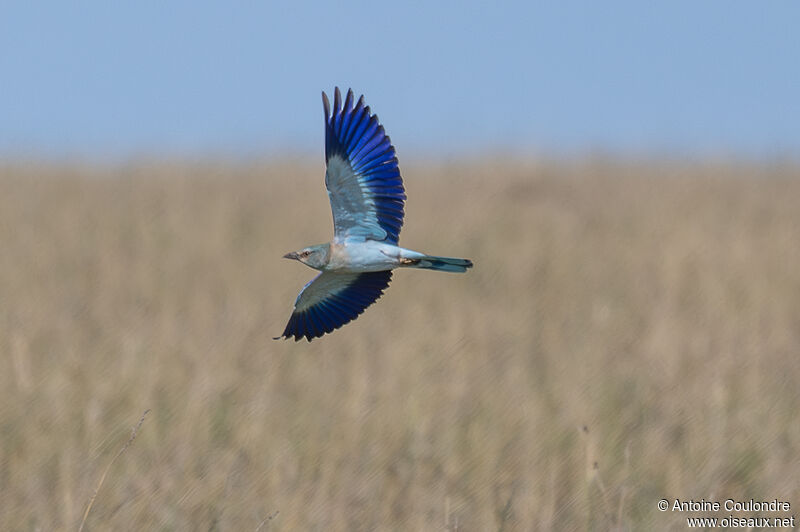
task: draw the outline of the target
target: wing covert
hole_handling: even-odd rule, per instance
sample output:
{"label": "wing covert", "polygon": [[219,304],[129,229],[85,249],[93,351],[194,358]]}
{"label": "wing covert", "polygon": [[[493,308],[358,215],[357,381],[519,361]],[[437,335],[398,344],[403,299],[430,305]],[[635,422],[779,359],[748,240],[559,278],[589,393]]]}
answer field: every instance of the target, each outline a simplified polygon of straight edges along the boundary
{"label": "wing covert", "polygon": [[343,104],[338,86],[334,92],[334,104],[332,110],[326,94],[322,92],[326,127],[326,184],[333,213],[335,237],[340,239],[355,238],[369,239],[397,244],[403,222],[405,193],[394,148],[378,119],[364,103],[362,95],[354,105],[353,91],[349,89]]}
{"label": "wing covert", "polygon": [[304,286],[296,300],[294,310],[280,338],[293,338],[297,341],[304,337],[310,342],[314,338],[320,337],[357,318],[363,311],[380,297],[391,281],[392,271],[377,271],[379,272],[350,273],[322,272]]}

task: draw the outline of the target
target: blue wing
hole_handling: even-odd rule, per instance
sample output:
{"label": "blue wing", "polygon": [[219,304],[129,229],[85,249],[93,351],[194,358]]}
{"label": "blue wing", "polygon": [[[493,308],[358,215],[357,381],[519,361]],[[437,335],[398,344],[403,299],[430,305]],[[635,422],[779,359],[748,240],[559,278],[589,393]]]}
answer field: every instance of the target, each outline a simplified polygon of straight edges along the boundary
{"label": "blue wing", "polygon": [[333,213],[335,238],[342,240],[349,238],[369,239],[397,244],[400,230],[403,223],[405,193],[394,149],[376,115],[372,115],[369,107],[364,105],[363,95],[354,106],[353,92],[349,89],[343,106],[338,86],[334,93],[334,103],[332,111],[326,94],[322,92],[326,126],[326,183]]}
{"label": "blue wing", "polygon": [[296,299],[294,310],[281,337],[286,338],[294,337],[297,342],[304,337],[309,341],[330,332],[355,319],[369,306],[379,298],[390,283],[392,271],[380,271],[379,272],[353,273],[322,272],[304,287]]}

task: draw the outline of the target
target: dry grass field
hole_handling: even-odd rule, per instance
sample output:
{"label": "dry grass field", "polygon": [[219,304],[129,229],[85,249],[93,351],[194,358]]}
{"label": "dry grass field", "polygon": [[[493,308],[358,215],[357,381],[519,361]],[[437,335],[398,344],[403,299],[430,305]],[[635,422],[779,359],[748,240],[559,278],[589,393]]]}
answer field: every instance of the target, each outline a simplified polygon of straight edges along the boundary
{"label": "dry grass field", "polygon": [[[477,266],[465,275],[399,270],[385,296],[356,321],[313,343],[271,340],[282,331],[298,291],[314,272],[282,254],[329,238],[332,228],[319,159],[256,164],[134,163],[115,166],[0,164],[0,530],[76,530],[106,468],[83,530],[464,530],[685,530],[687,513],[657,511],[659,498],[785,500],[800,508],[800,167],[776,164],[581,161],[575,162],[518,162],[497,160],[402,166],[409,198],[402,245],[428,252],[472,258]],[[112,464],[146,409],[150,409],[133,441]]]}

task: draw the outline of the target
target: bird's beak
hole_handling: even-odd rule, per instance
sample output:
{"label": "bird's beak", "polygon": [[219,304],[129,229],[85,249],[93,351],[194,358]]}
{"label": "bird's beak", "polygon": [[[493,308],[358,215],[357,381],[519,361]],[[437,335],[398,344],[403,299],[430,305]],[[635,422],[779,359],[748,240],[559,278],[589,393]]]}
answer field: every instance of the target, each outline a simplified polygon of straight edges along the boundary
{"label": "bird's beak", "polygon": [[291,259],[298,260],[298,256],[297,252],[289,252],[282,257],[286,259]]}

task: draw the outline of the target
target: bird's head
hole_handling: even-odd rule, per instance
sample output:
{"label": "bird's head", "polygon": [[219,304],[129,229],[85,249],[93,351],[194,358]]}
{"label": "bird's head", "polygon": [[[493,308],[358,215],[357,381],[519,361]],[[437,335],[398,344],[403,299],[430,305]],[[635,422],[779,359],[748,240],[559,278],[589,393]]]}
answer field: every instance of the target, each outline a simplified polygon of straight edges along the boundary
{"label": "bird's head", "polygon": [[297,260],[315,269],[321,270],[328,262],[329,258],[329,244],[322,244],[320,245],[310,246],[297,251],[290,252],[284,255],[283,258]]}

